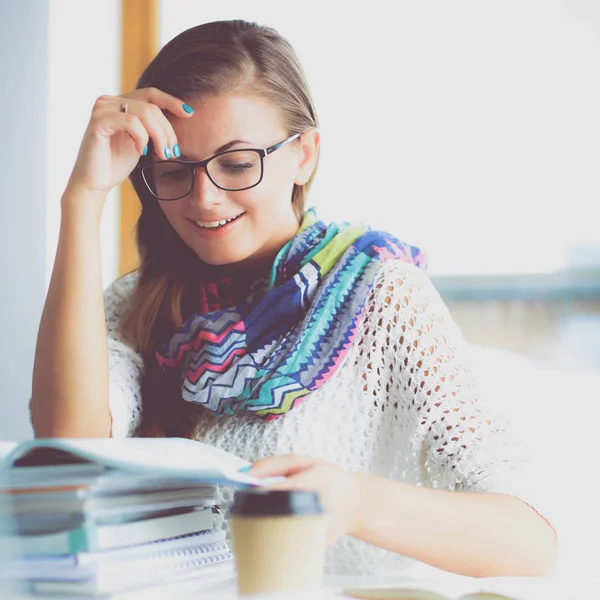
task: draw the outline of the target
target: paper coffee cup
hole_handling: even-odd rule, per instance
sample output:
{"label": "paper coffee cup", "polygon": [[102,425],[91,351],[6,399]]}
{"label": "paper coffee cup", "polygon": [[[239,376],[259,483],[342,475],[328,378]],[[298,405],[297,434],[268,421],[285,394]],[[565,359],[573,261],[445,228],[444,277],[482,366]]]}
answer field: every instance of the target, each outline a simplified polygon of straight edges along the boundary
{"label": "paper coffee cup", "polygon": [[326,526],[325,515],[317,494],[313,492],[254,489],[248,489],[236,492],[231,510],[233,547],[237,570],[237,586],[239,595],[268,594],[278,592],[296,592],[316,590],[322,586],[326,541]]}

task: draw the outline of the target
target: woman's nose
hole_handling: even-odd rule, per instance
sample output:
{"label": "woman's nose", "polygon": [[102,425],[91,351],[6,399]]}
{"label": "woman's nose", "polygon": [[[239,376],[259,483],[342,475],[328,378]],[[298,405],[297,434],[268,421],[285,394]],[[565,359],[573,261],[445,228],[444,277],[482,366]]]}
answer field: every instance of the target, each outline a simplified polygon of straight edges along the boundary
{"label": "woman's nose", "polygon": [[189,198],[190,202],[201,206],[204,208],[214,206],[222,203],[224,192],[213,183],[208,176],[204,168],[198,167],[195,172],[195,183]]}

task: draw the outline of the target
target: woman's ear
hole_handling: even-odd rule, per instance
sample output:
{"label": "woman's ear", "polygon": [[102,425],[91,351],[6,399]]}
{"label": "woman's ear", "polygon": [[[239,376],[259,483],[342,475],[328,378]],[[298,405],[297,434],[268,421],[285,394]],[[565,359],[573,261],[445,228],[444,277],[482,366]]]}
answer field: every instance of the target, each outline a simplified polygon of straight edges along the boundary
{"label": "woman's ear", "polygon": [[304,185],[310,178],[316,166],[319,151],[320,141],[320,131],[315,127],[301,134],[299,139],[300,143],[300,161],[294,182],[296,185]]}

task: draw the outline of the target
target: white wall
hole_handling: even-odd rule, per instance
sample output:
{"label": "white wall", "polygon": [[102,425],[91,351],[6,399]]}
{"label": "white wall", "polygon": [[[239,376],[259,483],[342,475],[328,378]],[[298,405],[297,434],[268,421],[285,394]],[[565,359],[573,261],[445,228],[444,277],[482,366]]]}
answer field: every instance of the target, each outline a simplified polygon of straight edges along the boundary
{"label": "white wall", "polygon": [[[581,247],[600,246],[600,228],[591,216],[600,195],[600,110],[600,3],[596,0],[454,0],[402,1],[374,0],[364,4],[307,0],[290,10],[290,3],[273,0],[210,2],[170,0],[162,2],[162,44],[191,25],[219,19],[242,18],[274,26],[293,43],[307,72],[321,118],[323,138],[322,160],[312,199],[325,213],[343,219],[361,219],[393,232],[406,241],[419,245],[430,257],[431,275],[548,272],[564,267],[575,248],[584,263],[591,254]],[[600,266],[600,255],[596,252],[595,267]]]}
{"label": "white wall", "polygon": [[[120,94],[121,0],[50,0],[48,67],[49,75],[47,164],[48,168],[47,203],[48,208],[47,229],[47,280],[50,276],[57,244],[60,221],[60,197],[66,185],[76,157],[81,139],[89,120],[92,107],[97,97],[103,94]],[[104,212],[101,232],[103,280],[104,288],[116,278],[118,271],[119,203],[118,188],[108,196]]]}
{"label": "white wall", "polygon": [[48,135],[46,112],[48,97],[48,81],[47,56],[49,9],[48,0],[30,0],[25,11],[19,1],[0,2],[0,51],[3,79],[0,107],[2,117],[3,141],[0,145],[0,200],[2,211],[0,222],[0,279],[3,285],[0,300],[0,330],[2,337],[0,348],[0,395],[2,409],[0,413],[0,439],[23,439],[29,435],[26,403],[30,393],[33,352],[45,289],[46,215],[46,183],[47,179],[46,146]]}
{"label": "white wall", "polygon": [[[0,103],[4,135],[0,150],[0,201],[3,217],[0,221],[0,273],[2,284],[0,303],[0,330],[3,340],[0,350],[0,389],[2,408],[0,415],[0,440],[20,440],[31,436],[28,413],[35,340],[55,253],[60,221],[60,197],[68,178],[95,98],[103,93],[117,94],[120,86],[120,0],[1,0],[0,5],[0,71],[3,75],[3,88]],[[103,278],[106,285],[117,276],[118,193],[114,192],[108,200],[102,227]]]}

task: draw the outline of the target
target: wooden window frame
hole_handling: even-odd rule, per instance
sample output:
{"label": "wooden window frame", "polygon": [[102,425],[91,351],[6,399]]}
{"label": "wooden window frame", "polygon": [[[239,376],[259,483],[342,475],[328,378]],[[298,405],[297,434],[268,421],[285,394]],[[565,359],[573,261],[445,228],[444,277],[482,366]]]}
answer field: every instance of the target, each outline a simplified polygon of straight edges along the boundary
{"label": "wooden window frame", "polygon": [[[159,48],[159,0],[122,0],[121,5],[122,22],[121,27],[121,88],[123,93],[133,90],[139,77],[148,64],[155,56]],[[135,227],[140,214],[141,208],[139,200],[129,180],[125,180],[120,189],[119,276],[137,269],[139,262],[136,242]]]}

